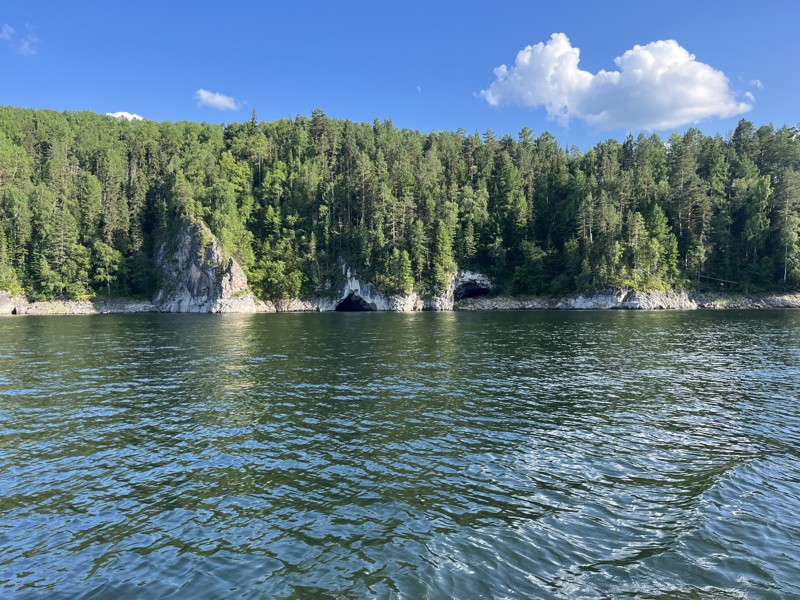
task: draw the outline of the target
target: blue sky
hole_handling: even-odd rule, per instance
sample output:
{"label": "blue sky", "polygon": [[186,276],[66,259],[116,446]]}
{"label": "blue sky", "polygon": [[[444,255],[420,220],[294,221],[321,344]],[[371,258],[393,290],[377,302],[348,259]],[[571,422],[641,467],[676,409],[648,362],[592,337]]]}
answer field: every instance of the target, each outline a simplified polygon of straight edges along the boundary
{"label": "blue sky", "polygon": [[0,104],[24,107],[134,113],[153,120],[244,121],[255,106],[262,121],[305,114],[320,107],[333,117],[371,122],[376,117],[422,131],[463,129],[516,135],[522,127],[552,132],[562,144],[585,148],[601,139],[623,137],[630,129],[668,133],[696,123],[704,132],[728,134],[742,115],[758,124],[794,125],[800,122],[800,2],[789,0],[693,2],[484,2],[193,2],[41,2],[6,0],[0,8]]}

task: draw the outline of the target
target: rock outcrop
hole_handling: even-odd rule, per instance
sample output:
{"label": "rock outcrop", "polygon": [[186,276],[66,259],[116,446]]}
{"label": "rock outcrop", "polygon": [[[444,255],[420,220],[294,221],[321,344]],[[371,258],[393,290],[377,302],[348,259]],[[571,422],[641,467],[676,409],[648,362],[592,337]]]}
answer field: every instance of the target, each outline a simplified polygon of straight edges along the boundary
{"label": "rock outcrop", "polygon": [[788,293],[771,293],[748,295],[725,293],[698,293],[692,294],[692,298],[696,301],[699,307],[705,309],[746,309],[769,308],[800,308],[800,292]]}
{"label": "rock outcrop", "polygon": [[631,294],[631,291],[621,290],[602,290],[597,292],[562,297],[553,303],[552,308],[561,309],[585,310],[602,309],[614,309],[623,308],[626,301]]}
{"label": "rock outcrop", "polygon": [[372,284],[358,277],[353,270],[342,264],[341,268],[345,279],[334,296],[305,299],[292,298],[286,299],[275,299],[274,304],[275,309],[280,312],[321,312],[341,310],[366,311],[382,311],[407,312],[423,310],[425,305],[421,297],[415,292],[408,294],[385,294],[381,292]]}
{"label": "rock outcrop", "polygon": [[7,292],[0,292],[0,315],[72,315],[118,313],[157,312],[157,307],[151,302],[136,300],[124,300],[120,299],[106,300],[57,300],[38,302],[30,302],[22,295],[13,296]]}
{"label": "rock outcrop", "polygon": [[540,297],[494,297],[472,298],[459,302],[453,307],[457,310],[521,310],[544,309],[579,310],[637,309],[642,310],[693,310],[698,308],[698,304],[684,291],[638,291],[609,289],[591,293],[587,293],[554,298]]}
{"label": "rock outcrop", "polygon": [[24,296],[20,295],[13,295],[7,291],[0,291],[0,315],[20,314],[20,307],[28,304]]}
{"label": "rock outcrop", "polygon": [[305,299],[275,299],[274,306],[278,312],[325,311],[378,311],[409,312],[426,310],[437,311],[452,311],[455,300],[488,294],[492,288],[492,284],[488,277],[480,273],[468,271],[460,271],[450,277],[448,285],[443,292],[432,296],[422,297],[417,292],[393,294],[384,294],[373,285],[357,276],[353,270],[342,264],[342,272],[345,278],[334,296]]}
{"label": "rock outcrop", "polygon": [[345,310],[347,305],[358,310],[409,312],[423,309],[423,303],[415,291],[410,294],[384,294],[377,290],[375,286],[357,277],[354,271],[343,265],[342,269],[345,276],[345,281],[338,290],[338,298],[334,300],[333,310]]}
{"label": "rock outcrop", "polygon": [[444,292],[424,299],[425,310],[444,311],[453,310],[456,301],[487,295],[491,292],[493,282],[485,275],[475,271],[459,271],[451,276],[447,287]]}
{"label": "rock outcrop", "polygon": [[697,308],[697,304],[683,291],[668,291],[646,290],[642,291],[622,290],[604,290],[589,294],[565,297],[554,303],[553,308],[564,309],[621,309],[664,310],[692,310]]}
{"label": "rock outcrop", "polygon": [[181,222],[174,238],[167,241],[158,248],[155,259],[156,266],[160,273],[162,282],[154,300],[160,311],[169,312],[253,313],[262,310],[249,288],[246,276],[233,257],[225,257],[219,242],[206,225],[200,222],[195,223]]}
{"label": "rock outcrop", "polygon": [[633,292],[626,298],[621,308],[631,309],[654,310],[693,310],[698,308],[697,303],[684,291],[644,291],[640,292]]}

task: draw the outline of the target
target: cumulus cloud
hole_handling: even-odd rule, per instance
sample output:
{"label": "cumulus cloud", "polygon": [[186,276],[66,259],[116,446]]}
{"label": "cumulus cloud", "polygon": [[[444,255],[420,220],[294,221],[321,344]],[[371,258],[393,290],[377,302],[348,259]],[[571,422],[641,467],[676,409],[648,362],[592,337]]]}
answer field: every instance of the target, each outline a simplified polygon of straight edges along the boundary
{"label": "cumulus cloud", "polygon": [[751,86],[756,88],[760,90],[764,88],[764,84],[758,79],[754,79],[749,82]]}
{"label": "cumulus cloud", "polygon": [[235,110],[239,109],[240,105],[233,97],[210,91],[200,88],[195,93],[195,100],[199,106],[213,108],[220,110]]}
{"label": "cumulus cloud", "polygon": [[12,39],[12,37],[15,32],[14,28],[7,24],[3,24],[2,28],[0,30],[0,40],[4,40],[8,41]]}
{"label": "cumulus cloud", "polygon": [[637,45],[615,59],[618,71],[600,71],[595,74],[579,68],[580,52],[563,33],[554,33],[548,42],[525,47],[518,53],[513,66],[501,65],[494,70],[495,82],[477,94],[492,106],[515,105],[546,108],[549,117],[565,123],[574,118],[580,119],[599,129],[613,129],[617,128],[659,130],[695,123],[710,117],[729,117],[748,111],[752,105],[735,98],[724,73],[696,60],[696,57],[673,40],[658,41],[642,46]]}
{"label": "cumulus cloud", "polygon": [[119,112],[107,113],[105,115],[120,119],[126,119],[130,121],[143,120],[145,119],[137,114],[124,111],[117,111]]}

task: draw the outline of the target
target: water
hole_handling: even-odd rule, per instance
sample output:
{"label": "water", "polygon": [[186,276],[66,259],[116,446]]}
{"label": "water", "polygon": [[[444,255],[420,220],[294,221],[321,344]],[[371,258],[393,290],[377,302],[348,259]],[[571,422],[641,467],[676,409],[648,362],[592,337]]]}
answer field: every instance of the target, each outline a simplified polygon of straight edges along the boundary
{"label": "water", "polygon": [[800,313],[791,311],[681,313],[559,312],[256,315],[250,316],[142,315],[0,319],[0,597],[136,598],[597,598],[779,598],[800,596]]}

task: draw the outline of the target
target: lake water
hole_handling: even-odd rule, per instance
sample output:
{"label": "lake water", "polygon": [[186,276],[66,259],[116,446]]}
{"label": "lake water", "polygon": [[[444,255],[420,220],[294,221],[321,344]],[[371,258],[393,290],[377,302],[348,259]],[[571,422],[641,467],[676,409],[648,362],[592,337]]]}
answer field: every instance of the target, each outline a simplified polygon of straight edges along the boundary
{"label": "lake water", "polygon": [[198,315],[115,315],[0,318],[0,597],[361,598],[779,598],[800,596],[800,311],[722,312],[656,312],[353,313],[226,316]]}

